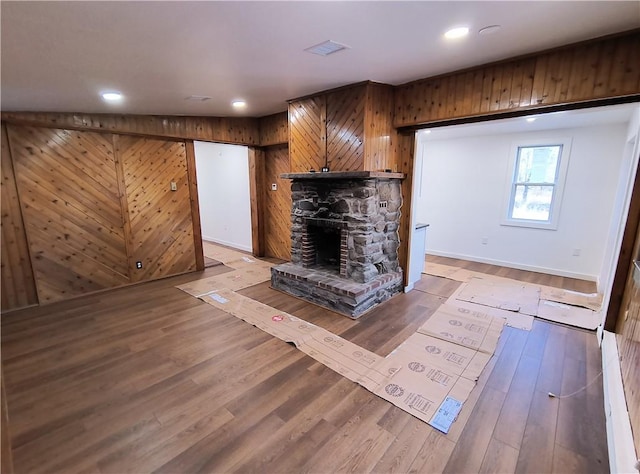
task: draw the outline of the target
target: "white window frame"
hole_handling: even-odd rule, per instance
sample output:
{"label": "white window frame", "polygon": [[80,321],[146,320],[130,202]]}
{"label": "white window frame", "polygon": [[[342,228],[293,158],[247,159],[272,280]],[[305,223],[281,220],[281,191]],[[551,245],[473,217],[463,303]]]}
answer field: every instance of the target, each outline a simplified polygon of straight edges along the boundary
{"label": "white window frame", "polygon": [[[571,153],[571,138],[552,138],[554,137],[525,141],[520,141],[512,143],[509,158],[509,164],[506,183],[506,189],[502,216],[501,225],[553,230],[557,230],[569,161]],[[560,153],[558,159],[558,165],[552,200],[550,207],[549,221],[543,221],[526,219],[512,218],[511,214],[515,192],[516,165],[518,161],[519,148],[536,147],[544,147],[546,146],[561,146]]]}

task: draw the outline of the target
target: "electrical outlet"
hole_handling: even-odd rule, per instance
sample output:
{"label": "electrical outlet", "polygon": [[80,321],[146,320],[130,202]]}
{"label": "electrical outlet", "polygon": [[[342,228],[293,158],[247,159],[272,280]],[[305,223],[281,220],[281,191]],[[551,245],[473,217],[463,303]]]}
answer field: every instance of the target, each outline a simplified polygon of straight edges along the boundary
{"label": "electrical outlet", "polygon": [[573,248],[572,256],[573,256],[577,257],[581,255],[581,249],[577,248],[575,248],[574,250]]}
{"label": "electrical outlet", "polygon": [[481,244],[483,245],[487,245],[488,243],[488,237],[483,237],[481,240]]}
{"label": "electrical outlet", "polygon": [[276,191],[277,189],[277,183],[272,183],[271,185],[271,189],[272,191]]}
{"label": "electrical outlet", "polygon": [[136,261],[136,268],[138,269],[142,269],[142,262],[140,261]]}
{"label": "electrical outlet", "polygon": [[177,183],[172,181],[170,184],[170,187],[171,191],[177,191]]}

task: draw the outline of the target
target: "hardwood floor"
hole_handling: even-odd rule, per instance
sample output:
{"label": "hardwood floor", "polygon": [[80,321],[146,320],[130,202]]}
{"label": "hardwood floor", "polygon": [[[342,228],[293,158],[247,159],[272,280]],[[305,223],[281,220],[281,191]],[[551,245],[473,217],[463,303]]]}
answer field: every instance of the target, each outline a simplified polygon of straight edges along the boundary
{"label": "hardwood floor", "polygon": [[[576,391],[599,374],[601,356],[593,333],[536,320],[531,332],[506,327],[496,352],[448,436],[439,432],[301,353],[295,348],[174,288],[178,284],[230,270],[221,264],[198,274],[185,275],[46,306],[2,315],[2,355],[16,473],[45,472],[264,472],[539,472],[607,472],[608,464],[601,379],[570,398],[549,398],[549,390],[561,396]],[[273,290],[265,283],[242,290],[243,294],[321,326],[383,356],[414,332],[457,287],[455,282],[425,275],[416,290],[396,297],[355,321]],[[581,290],[583,282],[493,267],[481,267],[504,277],[542,279],[543,284]]]}

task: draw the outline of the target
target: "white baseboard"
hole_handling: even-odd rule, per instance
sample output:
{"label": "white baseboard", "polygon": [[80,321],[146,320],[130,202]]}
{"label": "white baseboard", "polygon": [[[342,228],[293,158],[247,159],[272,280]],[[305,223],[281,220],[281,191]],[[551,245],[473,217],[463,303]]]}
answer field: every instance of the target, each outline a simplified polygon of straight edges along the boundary
{"label": "white baseboard", "polygon": [[203,240],[227,246],[233,248],[245,251],[252,253],[252,247],[236,243],[237,242],[231,242],[219,239],[204,235],[201,236]]}
{"label": "white baseboard", "polygon": [[604,330],[602,346],[603,379],[604,399],[610,468],[611,473],[637,473],[636,463],[637,461],[632,430],[623,387],[623,383],[620,369],[619,358],[615,334]]}
{"label": "white baseboard", "polygon": [[597,282],[597,275],[592,275],[573,272],[558,269],[528,265],[518,263],[480,257],[433,250],[428,250],[426,255],[432,255],[453,258],[466,260],[517,269],[554,275],[558,276],[578,279]]}

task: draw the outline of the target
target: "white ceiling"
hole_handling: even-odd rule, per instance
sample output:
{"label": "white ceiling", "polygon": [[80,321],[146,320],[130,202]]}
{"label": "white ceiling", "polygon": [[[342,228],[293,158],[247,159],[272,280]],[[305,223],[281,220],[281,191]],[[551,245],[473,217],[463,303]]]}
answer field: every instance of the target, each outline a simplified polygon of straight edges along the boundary
{"label": "white ceiling", "polygon": [[[451,71],[639,27],[640,9],[638,1],[552,1],[548,2],[430,1],[241,2],[14,2],[1,1],[1,106],[4,111],[53,111],[64,112],[166,114],[229,116],[260,116],[286,110],[285,100],[368,79],[395,85]],[[351,47],[326,58],[309,53],[304,49],[329,39]],[[468,25],[472,32],[465,40],[445,41],[442,35],[446,29],[459,25]],[[126,99],[117,105],[103,103],[98,93],[105,90],[119,90]],[[249,104],[243,111],[232,111],[231,100],[243,97]],[[478,35],[480,28],[497,24],[503,26],[496,34]],[[191,95],[210,96],[205,102],[185,101]]]}
{"label": "white ceiling", "polygon": [[[447,126],[422,130],[419,135],[422,141],[446,140],[475,136],[499,135],[537,131],[554,130],[613,124],[628,124],[631,120],[634,112],[640,110],[640,103],[634,103],[545,113],[523,117],[493,120],[475,123]],[[535,118],[535,121],[527,121],[527,118]]]}

